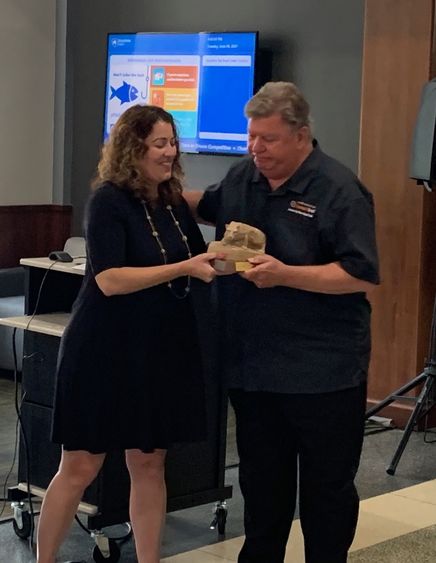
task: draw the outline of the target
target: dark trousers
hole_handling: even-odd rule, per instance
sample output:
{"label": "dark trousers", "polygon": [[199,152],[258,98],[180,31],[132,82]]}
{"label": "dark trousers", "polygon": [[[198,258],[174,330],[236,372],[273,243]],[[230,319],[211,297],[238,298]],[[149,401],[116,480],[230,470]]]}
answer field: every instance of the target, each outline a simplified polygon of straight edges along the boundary
{"label": "dark trousers", "polygon": [[296,504],[298,480],[300,519],[304,538],[306,563],[346,563],[348,551],[354,537],[358,515],[359,498],[354,483],[362,448],[366,399],[366,384],[359,387],[331,393],[294,395],[275,393],[231,390],[230,397],[236,416],[237,445],[240,459],[239,472],[240,485],[244,501],[245,542],[238,558],[238,563],[283,563]]}

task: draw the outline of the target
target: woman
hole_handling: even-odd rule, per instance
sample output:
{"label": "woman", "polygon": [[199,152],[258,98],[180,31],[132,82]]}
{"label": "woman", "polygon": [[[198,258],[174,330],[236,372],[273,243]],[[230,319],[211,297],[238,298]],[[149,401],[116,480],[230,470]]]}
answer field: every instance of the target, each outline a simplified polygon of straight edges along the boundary
{"label": "woman", "polygon": [[53,441],[63,446],[59,470],[48,488],[41,511],[38,533],[38,563],[54,563],[57,551],[67,533],[85,489],[96,477],[108,451],[124,449],[131,482],[130,513],[139,563],[158,563],[166,502],[164,467],[166,450],[172,442],[204,439],[204,407],[195,320],[190,299],[191,277],[210,283],[216,273],[210,263],[216,254],[205,252],[204,242],[182,196],[179,144],[172,116],[159,107],[137,105],[125,111],[114,126],[108,141],[103,148],[94,185],[96,189],[88,205],[86,219],[87,263],[84,282],[74,307],[71,321],[62,339],[58,363],[57,384],[52,434]]}

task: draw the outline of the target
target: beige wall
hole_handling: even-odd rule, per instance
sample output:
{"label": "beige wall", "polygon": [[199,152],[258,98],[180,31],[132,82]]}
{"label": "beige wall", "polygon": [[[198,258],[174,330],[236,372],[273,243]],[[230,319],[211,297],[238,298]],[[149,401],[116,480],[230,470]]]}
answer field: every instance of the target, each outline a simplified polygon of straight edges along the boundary
{"label": "beige wall", "polygon": [[1,83],[0,92],[0,205],[45,204],[52,202],[53,150],[54,77],[55,61],[55,26],[56,0],[1,0],[0,37],[0,55]]}

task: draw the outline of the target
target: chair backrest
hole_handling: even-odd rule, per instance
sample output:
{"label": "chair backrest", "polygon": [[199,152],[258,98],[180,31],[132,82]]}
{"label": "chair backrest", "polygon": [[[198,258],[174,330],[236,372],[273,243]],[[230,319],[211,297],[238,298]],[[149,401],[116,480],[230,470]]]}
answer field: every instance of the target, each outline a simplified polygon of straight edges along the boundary
{"label": "chair backrest", "polygon": [[86,245],[84,237],[70,237],[65,243],[64,247],[64,251],[74,258],[82,257],[86,257]]}

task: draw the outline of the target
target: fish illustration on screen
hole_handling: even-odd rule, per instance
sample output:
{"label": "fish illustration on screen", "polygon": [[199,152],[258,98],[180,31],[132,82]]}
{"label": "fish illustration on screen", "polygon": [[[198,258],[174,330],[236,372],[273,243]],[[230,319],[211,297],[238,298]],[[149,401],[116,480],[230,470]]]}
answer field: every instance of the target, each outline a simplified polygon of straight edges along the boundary
{"label": "fish illustration on screen", "polygon": [[111,86],[111,95],[110,99],[116,97],[120,100],[121,104],[132,101],[136,100],[138,96],[138,89],[134,86],[127,83],[124,80],[122,86],[116,89]]}

